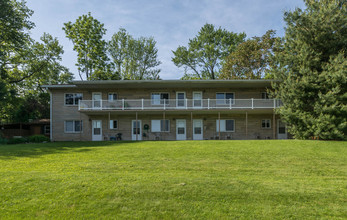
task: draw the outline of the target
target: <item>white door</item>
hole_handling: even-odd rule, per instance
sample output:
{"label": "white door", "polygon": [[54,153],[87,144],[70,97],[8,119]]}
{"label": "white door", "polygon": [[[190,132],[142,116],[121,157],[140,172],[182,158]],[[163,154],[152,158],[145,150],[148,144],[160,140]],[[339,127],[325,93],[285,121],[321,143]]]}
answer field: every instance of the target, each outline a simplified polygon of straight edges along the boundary
{"label": "white door", "polygon": [[101,141],[102,139],[102,121],[100,120],[92,120],[92,141]]}
{"label": "white door", "polygon": [[203,120],[201,119],[193,119],[193,140],[203,140]]}
{"label": "white door", "polygon": [[202,106],[202,92],[193,92],[193,107],[196,108],[201,108]]}
{"label": "white door", "polygon": [[176,106],[180,108],[182,108],[186,107],[186,96],[185,92],[177,92],[176,95]]}
{"label": "white door", "polygon": [[102,108],[102,93],[100,92],[93,92],[92,95],[93,108],[97,108],[98,109]]}
{"label": "white door", "polygon": [[186,140],[186,120],[184,119],[176,119],[176,140]]}
{"label": "white door", "polygon": [[138,140],[142,140],[142,131],[141,120],[137,120],[137,122],[136,124],[136,120],[132,120],[132,140],[134,141]]}
{"label": "white door", "polygon": [[287,139],[287,130],[286,125],[282,120],[278,120],[277,127],[277,133],[278,139]]}

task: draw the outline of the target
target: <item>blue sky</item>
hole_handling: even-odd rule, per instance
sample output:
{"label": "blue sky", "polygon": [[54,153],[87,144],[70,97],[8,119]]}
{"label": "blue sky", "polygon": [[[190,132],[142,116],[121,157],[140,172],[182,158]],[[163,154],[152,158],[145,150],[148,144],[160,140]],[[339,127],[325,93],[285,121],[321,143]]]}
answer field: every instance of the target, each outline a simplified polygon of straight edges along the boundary
{"label": "blue sky", "polygon": [[69,68],[75,75],[75,79],[79,80],[76,67],[75,66],[77,54],[73,50],[73,45],[66,37],[62,28],[64,23],[70,21],[74,22],[80,15],[91,12],[93,17],[104,23],[107,33],[104,39],[109,40],[114,33],[118,31],[120,27],[125,28],[129,33],[135,37],[145,36],[146,37],[153,36],[157,42],[158,54],[159,60],[163,63],[158,67],[162,70],[160,74],[162,79],[178,79],[183,76],[183,70],[176,67],[171,61],[172,51],[181,45],[186,46],[189,39],[194,38],[197,34],[200,28],[206,23],[210,23],[236,33],[245,32],[248,38],[255,36],[262,36],[268,29],[273,29],[277,31],[277,36],[283,36],[285,24],[283,20],[283,13],[289,10],[293,10],[297,7],[304,8],[303,0],[209,0],[151,0],[147,1],[133,0],[56,0],[52,1],[42,0],[29,0],[26,5],[35,12],[31,19],[37,25],[31,32],[34,39],[38,41],[41,35],[45,32],[57,37],[65,52],[63,56],[62,64]]}

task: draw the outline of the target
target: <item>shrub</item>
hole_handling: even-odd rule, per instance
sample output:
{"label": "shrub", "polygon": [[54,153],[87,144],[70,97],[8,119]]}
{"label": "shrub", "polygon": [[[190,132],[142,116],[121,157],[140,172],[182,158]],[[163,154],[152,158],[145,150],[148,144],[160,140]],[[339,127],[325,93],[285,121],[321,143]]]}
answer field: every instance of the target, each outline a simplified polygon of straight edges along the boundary
{"label": "shrub", "polygon": [[47,137],[43,135],[34,135],[32,136],[31,136],[28,138],[29,142],[37,143],[48,142],[51,140]]}
{"label": "shrub", "polygon": [[0,145],[5,144],[7,144],[8,140],[5,138],[0,137]]}
{"label": "shrub", "polygon": [[27,141],[27,139],[25,138],[10,138],[7,143],[8,144],[17,144],[26,143]]}

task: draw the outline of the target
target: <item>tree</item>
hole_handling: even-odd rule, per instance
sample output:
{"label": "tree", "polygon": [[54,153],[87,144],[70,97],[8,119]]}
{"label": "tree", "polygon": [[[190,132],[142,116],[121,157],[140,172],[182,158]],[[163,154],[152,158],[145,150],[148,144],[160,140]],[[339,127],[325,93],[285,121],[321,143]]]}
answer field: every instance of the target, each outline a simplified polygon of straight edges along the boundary
{"label": "tree", "polygon": [[221,63],[225,57],[235,50],[236,46],[243,42],[246,36],[244,33],[238,34],[220,28],[216,29],[213,24],[205,24],[200,30],[198,34],[195,38],[189,40],[188,47],[180,46],[173,52],[174,56],[172,60],[177,67],[184,67],[185,73],[184,79],[217,79],[220,73]]}
{"label": "tree", "polygon": [[266,34],[261,37],[254,37],[243,42],[237,46],[236,50],[232,51],[228,56],[223,64],[222,71],[220,78],[225,79],[258,79],[265,78],[269,68],[270,64],[270,56],[273,50],[274,45],[275,41],[280,40],[274,37],[276,31],[270,30],[266,32]]}
{"label": "tree", "polygon": [[0,3],[0,67],[0,79],[6,78],[6,66],[10,63],[11,53],[20,51],[26,49],[26,46],[31,40],[30,36],[28,32],[30,30],[35,26],[34,23],[28,20],[33,13],[33,11],[27,8],[24,1],[18,2],[14,0],[2,0]]}
{"label": "tree", "polygon": [[72,41],[74,45],[73,49],[78,53],[77,64],[78,70],[81,80],[83,80],[83,72],[87,80],[94,79],[116,79],[119,77],[111,72],[111,66],[108,62],[108,58],[106,54],[106,42],[102,36],[106,34],[106,30],[103,24],[96,19],[92,17],[90,11],[87,15],[83,15],[76,19],[75,23],[70,22],[64,23],[63,29],[65,32],[67,37]]}
{"label": "tree", "polygon": [[145,38],[147,37],[141,37],[138,39],[134,39],[131,35],[127,33],[125,29],[121,28],[118,32],[113,35],[111,40],[108,45],[108,51],[111,57],[116,68],[116,72],[120,74],[120,78],[124,80],[124,79],[131,80],[159,79],[159,75],[160,69],[155,68],[161,64],[157,57],[158,50],[156,47],[156,42],[153,37]]}
{"label": "tree", "polygon": [[3,114],[12,121],[21,122],[27,121],[29,119],[38,119],[44,117],[46,118],[50,116],[46,114],[49,109],[49,94],[41,88],[41,85],[46,84],[54,84],[69,83],[73,78],[73,76],[68,69],[60,64],[63,49],[56,38],[54,38],[50,35],[45,33],[41,38],[42,43],[40,42],[34,42],[24,54],[19,54],[17,58],[17,62],[12,64],[13,68],[9,71],[8,76],[9,76],[7,85],[11,94],[6,100]]}
{"label": "tree", "polygon": [[275,62],[273,66],[272,72],[274,79],[279,81],[274,83],[274,91],[273,95],[277,98],[281,99],[284,105],[279,111],[281,115],[290,126],[290,131],[296,138],[305,139],[313,136],[317,136],[322,139],[333,139],[346,140],[347,124],[347,80],[346,63],[347,42],[346,38],[347,34],[347,2],[343,0],[305,0],[306,10],[297,9],[294,11],[285,13],[284,18],[287,25],[285,34],[284,45],[275,54]]}
{"label": "tree", "polygon": [[66,83],[70,82],[73,78],[72,72],[71,74],[68,69],[60,64],[62,53],[63,55],[63,47],[59,43],[57,39],[46,33],[45,32],[41,38],[42,43],[38,42],[34,42],[29,48],[24,55],[22,54],[18,55],[17,63],[12,64],[14,68],[10,74],[10,83],[17,87],[16,91],[35,92],[42,92],[41,85],[46,84],[53,84]]}
{"label": "tree", "polygon": [[[57,83],[66,82],[72,79],[72,74],[64,67],[60,65],[61,57],[63,50],[56,39],[46,33],[41,39],[43,43],[35,42],[30,36],[30,30],[36,25],[28,19],[34,12],[27,8],[24,1],[6,0],[0,2],[0,121],[6,119],[10,119],[13,115],[20,107],[18,104],[23,100],[25,95],[30,94],[44,94],[45,92],[41,90],[40,85],[44,83]],[[48,100],[46,104],[48,107]]]}

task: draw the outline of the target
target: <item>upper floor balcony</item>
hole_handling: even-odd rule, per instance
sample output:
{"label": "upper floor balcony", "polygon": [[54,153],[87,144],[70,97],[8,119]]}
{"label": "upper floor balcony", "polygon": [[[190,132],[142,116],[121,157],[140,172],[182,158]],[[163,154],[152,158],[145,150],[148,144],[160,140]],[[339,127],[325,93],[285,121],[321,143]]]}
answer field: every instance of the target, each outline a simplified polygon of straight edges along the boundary
{"label": "upper floor balcony", "polygon": [[119,100],[79,100],[79,110],[87,111],[90,110],[96,111],[109,110],[125,111],[128,110],[171,110],[211,110],[254,109],[272,109],[280,107],[283,103],[279,100],[273,99],[131,99],[123,99]]}

